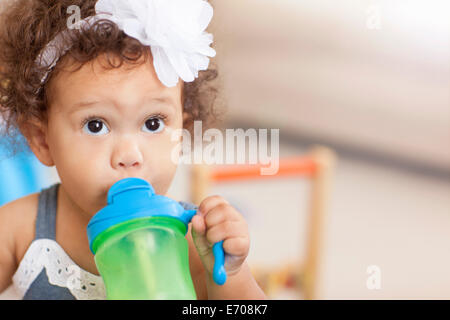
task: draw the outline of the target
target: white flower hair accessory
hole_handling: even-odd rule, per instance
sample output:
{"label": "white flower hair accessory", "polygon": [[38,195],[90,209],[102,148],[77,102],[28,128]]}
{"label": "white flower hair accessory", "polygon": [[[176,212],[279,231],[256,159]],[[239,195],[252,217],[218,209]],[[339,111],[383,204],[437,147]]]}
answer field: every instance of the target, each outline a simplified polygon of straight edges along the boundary
{"label": "white flower hair accessory", "polygon": [[215,57],[216,51],[209,46],[213,41],[213,35],[205,31],[213,16],[213,8],[207,1],[203,0],[99,0],[95,7],[96,15],[85,18],[74,25],[72,29],[65,30],[56,36],[43,50],[36,60],[39,65],[47,67],[49,71],[42,77],[41,84],[45,81],[50,71],[56,64],[59,58],[58,54],[64,55],[70,48],[65,39],[67,33],[73,30],[88,26],[100,19],[107,19],[113,22],[129,36],[138,40],[144,45],[150,46],[153,58],[153,63],[157,76],[164,85],[168,87],[176,86],[180,77],[186,82],[193,82],[198,76],[198,72],[208,69],[209,57]]}

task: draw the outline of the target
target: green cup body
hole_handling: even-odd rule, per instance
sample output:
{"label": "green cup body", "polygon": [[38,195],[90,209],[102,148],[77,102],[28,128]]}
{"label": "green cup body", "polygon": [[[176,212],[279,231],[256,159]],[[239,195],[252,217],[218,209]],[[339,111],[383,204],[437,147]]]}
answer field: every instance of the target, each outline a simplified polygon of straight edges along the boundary
{"label": "green cup body", "polygon": [[167,217],[154,217],[139,218],[124,222],[109,228],[98,235],[93,244],[95,255],[95,262],[105,284],[107,299],[138,299],[161,300],[196,299],[196,295],[189,268],[188,244],[185,237],[186,227],[182,222],[175,218]]}

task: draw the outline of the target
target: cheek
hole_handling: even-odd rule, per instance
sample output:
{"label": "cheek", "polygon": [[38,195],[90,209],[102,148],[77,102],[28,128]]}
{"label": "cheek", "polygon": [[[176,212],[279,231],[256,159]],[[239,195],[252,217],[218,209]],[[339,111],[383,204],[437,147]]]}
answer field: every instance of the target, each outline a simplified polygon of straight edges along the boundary
{"label": "cheek", "polygon": [[105,164],[107,152],[103,144],[94,144],[78,137],[69,130],[57,126],[49,127],[49,147],[61,182],[65,187],[67,192],[71,197],[84,211],[89,212],[98,210],[102,204],[106,204],[106,198],[104,199],[98,187],[103,185],[107,175],[105,171]]}
{"label": "cheek", "polygon": [[73,133],[63,132],[53,141],[55,164],[57,168],[66,171],[61,174],[80,175],[80,178],[85,177],[94,177],[98,174],[101,173],[106,159],[107,151],[104,144],[100,143],[93,143],[88,139],[79,137]]}
{"label": "cheek", "polygon": [[151,148],[147,149],[146,159],[147,159],[149,165],[147,168],[149,172],[148,176],[152,178],[149,179],[157,194],[165,194],[169,188],[176,172],[178,163],[173,159],[173,154],[177,152],[177,141],[171,141],[171,133],[167,132],[158,141],[153,144]]}

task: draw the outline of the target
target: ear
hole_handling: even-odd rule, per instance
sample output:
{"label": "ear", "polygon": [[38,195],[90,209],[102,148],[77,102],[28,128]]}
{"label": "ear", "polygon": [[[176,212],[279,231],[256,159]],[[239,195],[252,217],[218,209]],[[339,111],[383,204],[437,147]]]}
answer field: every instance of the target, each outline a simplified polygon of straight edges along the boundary
{"label": "ear", "polygon": [[21,130],[27,141],[29,145],[31,150],[39,160],[43,164],[49,167],[54,166],[54,164],[47,141],[47,134],[48,130],[46,125],[40,121],[34,120],[29,120],[27,123],[21,126]]}

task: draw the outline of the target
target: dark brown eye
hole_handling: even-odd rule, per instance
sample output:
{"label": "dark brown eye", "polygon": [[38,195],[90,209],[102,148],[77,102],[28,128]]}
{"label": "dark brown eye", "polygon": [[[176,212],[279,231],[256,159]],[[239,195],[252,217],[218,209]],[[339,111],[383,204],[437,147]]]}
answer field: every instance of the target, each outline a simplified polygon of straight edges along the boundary
{"label": "dark brown eye", "polygon": [[[107,128],[104,123],[100,120],[94,119],[95,120],[90,120],[87,122],[86,123],[84,127],[88,134],[96,135],[100,135],[104,133],[108,133],[109,132]],[[107,130],[106,131],[106,132],[103,131]]]}
{"label": "dark brown eye", "polygon": [[145,123],[145,125],[146,129],[153,133],[155,133],[159,132],[163,130],[165,125],[162,119],[156,118],[149,118]]}
{"label": "dark brown eye", "polygon": [[88,128],[91,132],[96,133],[100,132],[103,126],[103,125],[100,121],[96,120],[92,121],[91,120],[88,124]]}

